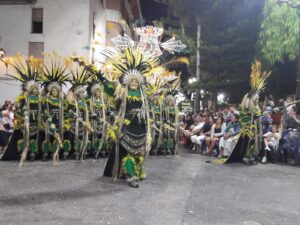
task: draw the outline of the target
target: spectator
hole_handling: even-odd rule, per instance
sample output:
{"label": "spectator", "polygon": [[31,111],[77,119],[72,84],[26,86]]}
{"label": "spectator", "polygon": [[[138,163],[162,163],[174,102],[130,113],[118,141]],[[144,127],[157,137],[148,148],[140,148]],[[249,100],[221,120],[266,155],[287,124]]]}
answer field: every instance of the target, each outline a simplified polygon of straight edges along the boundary
{"label": "spectator", "polygon": [[236,143],[237,139],[237,135],[240,131],[241,127],[238,121],[239,117],[236,114],[231,117],[231,122],[228,123],[223,136],[220,140],[219,146],[220,150],[220,156],[223,157],[229,157],[232,152],[234,148],[234,144]]}
{"label": "spectator", "polygon": [[197,135],[201,132],[201,130],[205,123],[203,117],[201,115],[196,117],[196,124],[195,126],[191,126],[190,131],[191,131],[190,134],[189,138],[191,141],[193,145],[192,151],[193,149],[193,152],[196,148],[196,144],[195,146],[196,140]]}
{"label": "spectator", "polygon": [[272,151],[274,152],[277,151],[279,145],[279,141],[281,137],[279,133],[276,125],[273,125],[271,131],[264,134],[264,146],[265,144],[264,155],[262,161],[262,163],[266,163],[268,158],[268,154],[269,156]]}
{"label": "spectator", "polygon": [[10,114],[8,110],[4,111],[2,111],[2,116],[0,119],[0,150],[3,151],[7,145],[11,134],[12,134],[13,130],[13,122],[10,118]]}
{"label": "spectator", "polygon": [[226,106],[225,106],[222,111],[222,115],[224,119],[224,120],[226,123],[230,121],[232,114],[233,113],[229,112],[229,108]]}
{"label": "spectator", "polygon": [[211,130],[211,135],[208,137],[206,137],[206,145],[207,149],[206,151],[206,155],[211,155],[212,151],[218,144],[221,137],[223,136],[226,126],[222,117],[218,117],[215,124],[212,125]]}
{"label": "spectator", "polygon": [[263,134],[267,133],[267,132],[271,131],[272,124],[273,120],[270,113],[271,112],[265,111],[261,117],[262,126]]}
{"label": "spectator", "polygon": [[288,115],[286,115],[284,126],[283,128],[286,129],[297,129],[298,127],[296,115],[296,110],[293,106],[288,113]]}
{"label": "spectator", "polygon": [[185,125],[184,129],[187,130],[189,130],[191,126],[192,126],[194,122],[191,114],[187,114],[185,118]]}
{"label": "spectator", "polygon": [[230,112],[232,116],[235,115],[239,115],[240,114],[238,110],[237,111],[236,107],[232,106],[229,108],[229,112]]}
{"label": "spectator", "polygon": [[[212,126],[214,122],[214,120],[212,116],[206,116],[205,121],[203,125],[200,130],[191,137],[191,140],[194,145],[193,150],[195,150],[197,146],[203,147],[203,143],[205,143],[205,138],[208,136],[210,136],[210,131]],[[202,150],[201,153],[203,150],[203,148],[200,149]]]}

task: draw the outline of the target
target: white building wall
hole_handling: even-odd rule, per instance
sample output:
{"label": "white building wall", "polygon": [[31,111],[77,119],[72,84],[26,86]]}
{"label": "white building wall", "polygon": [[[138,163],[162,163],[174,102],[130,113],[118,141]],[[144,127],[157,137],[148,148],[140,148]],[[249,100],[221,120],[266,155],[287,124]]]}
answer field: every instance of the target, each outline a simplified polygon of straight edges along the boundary
{"label": "white building wall", "polygon": [[[44,52],[50,52],[54,51],[60,55],[64,56],[68,56],[74,53],[84,57],[89,60],[93,57],[97,60],[103,61],[103,55],[99,54],[105,46],[106,40],[106,21],[120,22],[122,15],[118,10],[105,9],[105,0],[103,7],[100,0],[61,0],[57,1],[51,0],[37,0],[36,4],[32,5],[0,5],[0,46],[6,50],[8,57],[20,53],[28,57],[29,42],[44,42]],[[19,83],[15,81],[6,81],[0,80],[0,105],[5,100],[14,100],[20,91]],[[31,22],[32,8],[43,8],[43,34],[31,34]],[[94,56],[90,55],[93,53],[90,49],[93,40],[99,43],[96,47]],[[4,65],[0,61],[0,77],[7,72]],[[99,35],[92,35],[94,31]],[[92,29],[95,22],[95,30]]]}
{"label": "white building wall", "polygon": [[[0,46],[6,50],[8,56],[20,53],[28,57],[28,46],[29,42],[44,42],[44,52],[50,52],[54,51],[63,56],[67,56],[71,55],[75,52],[79,55],[83,56],[89,59],[90,53],[89,44],[90,46],[90,31],[89,27],[90,23],[90,0],[62,0],[56,1],[42,0],[38,0],[36,4],[32,5],[0,5]],[[7,99],[13,101],[19,92],[19,86],[16,82],[0,80],[0,103]],[[43,34],[31,34],[31,15],[33,6],[35,8],[43,8]],[[3,65],[0,65],[0,76],[4,74],[5,70]]]}

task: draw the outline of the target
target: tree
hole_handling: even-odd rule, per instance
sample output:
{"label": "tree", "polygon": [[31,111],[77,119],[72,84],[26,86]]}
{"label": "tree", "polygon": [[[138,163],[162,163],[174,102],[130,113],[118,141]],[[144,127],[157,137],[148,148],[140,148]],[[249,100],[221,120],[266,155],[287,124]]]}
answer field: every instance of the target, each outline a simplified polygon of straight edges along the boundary
{"label": "tree", "polygon": [[[283,62],[286,57],[290,60],[295,60],[298,52],[299,34],[298,19],[297,10],[291,8],[286,5],[279,5],[276,0],[266,0],[263,12],[264,17],[261,26],[260,38],[259,43],[261,50],[262,55],[266,60],[272,64],[279,61]],[[297,0],[292,0],[292,2],[297,2]]]}
{"label": "tree", "polygon": [[251,64],[255,58],[256,54],[256,45],[258,38],[262,8],[263,8],[263,2],[259,0],[254,0],[250,1],[244,0],[217,0],[208,14],[206,28],[203,34],[202,55],[202,75],[203,79],[200,85],[211,91],[215,99],[218,92],[223,91],[230,95],[230,101],[236,103],[240,101],[242,96],[249,88],[248,82],[249,78]]}
{"label": "tree", "polygon": [[[272,64],[279,62],[283,62],[287,59],[294,62],[298,55],[297,66],[296,91],[296,99],[300,101],[300,48],[299,44],[300,14],[300,5],[299,1],[293,0],[290,1],[286,0],[274,1],[276,0],[267,0],[265,5],[264,12],[264,19],[261,27],[262,29],[260,37],[260,41],[261,51],[263,56],[266,60]],[[300,113],[300,103],[297,103],[297,112]],[[281,4],[279,5],[279,1]]]}
{"label": "tree", "polygon": [[184,85],[188,90],[193,89],[203,88],[211,92],[211,95],[216,98],[218,92],[225,91],[231,95],[231,100],[235,102],[239,102],[244,92],[248,91],[248,83],[251,64],[255,58],[256,54],[256,45],[258,40],[261,21],[261,16],[264,2],[260,0],[196,0],[170,0],[169,15],[163,19],[165,26],[177,31],[179,36],[184,39],[182,34],[194,41],[188,50],[194,64],[189,67],[189,73],[194,76],[196,68],[196,36],[197,26],[200,22],[202,28],[201,55],[201,78],[200,82],[192,85]]}

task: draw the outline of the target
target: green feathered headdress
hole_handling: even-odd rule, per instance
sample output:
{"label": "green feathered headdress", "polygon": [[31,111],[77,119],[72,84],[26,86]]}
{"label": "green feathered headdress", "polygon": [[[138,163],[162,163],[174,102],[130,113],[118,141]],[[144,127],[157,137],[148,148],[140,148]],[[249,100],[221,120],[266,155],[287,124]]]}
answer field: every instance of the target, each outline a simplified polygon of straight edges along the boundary
{"label": "green feathered headdress", "polygon": [[14,74],[7,74],[7,76],[11,77],[21,82],[23,87],[25,91],[30,91],[33,87],[37,87],[39,86],[38,82],[39,78],[40,70],[43,65],[43,60],[32,56],[28,57],[28,58],[24,56],[20,55],[17,55],[13,57],[7,57],[3,59],[4,63],[8,66],[10,66],[15,69]]}
{"label": "green feathered headdress", "polygon": [[81,92],[85,92],[86,90],[85,85],[86,87],[91,80],[93,76],[91,73],[84,68],[74,65],[74,68],[71,69],[71,75],[72,79],[70,81],[71,85],[72,83],[72,87],[71,89],[74,93],[76,95]]}
{"label": "green feathered headdress", "polygon": [[47,53],[49,54],[45,54],[45,63],[44,65],[41,69],[41,73],[40,80],[42,81],[43,85],[47,90],[49,93],[52,88],[56,87],[60,92],[64,84],[65,86],[67,82],[70,81],[70,74],[67,69],[70,63],[67,59],[57,55],[56,53]]}

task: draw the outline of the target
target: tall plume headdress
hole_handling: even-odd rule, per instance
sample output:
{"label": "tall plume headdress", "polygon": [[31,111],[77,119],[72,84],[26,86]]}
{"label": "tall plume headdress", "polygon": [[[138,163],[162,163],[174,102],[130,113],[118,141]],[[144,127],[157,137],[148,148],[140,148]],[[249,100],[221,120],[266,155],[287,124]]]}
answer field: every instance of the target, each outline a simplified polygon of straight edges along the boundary
{"label": "tall plume headdress", "polygon": [[70,75],[67,69],[69,65],[69,63],[66,58],[59,56],[55,53],[48,53],[50,54],[45,54],[45,59],[46,57],[47,61],[41,69],[41,74],[40,79],[42,82],[46,90],[49,92],[55,87],[56,88],[61,92],[62,90],[62,86],[67,84],[66,83],[71,80],[70,79]]}
{"label": "tall plume headdress", "polygon": [[71,88],[74,94],[77,95],[81,92],[86,92],[86,87],[91,79],[91,75],[89,71],[88,71],[84,68],[76,66],[71,71],[71,76],[72,78],[70,82],[72,84],[72,88]]}
{"label": "tall plume headdress", "polygon": [[13,74],[7,74],[7,76],[11,77],[21,82],[24,91],[31,91],[34,87],[39,88],[39,82],[38,84],[40,70],[43,64],[43,60],[35,57],[31,56],[27,58],[21,55],[15,55],[17,56],[4,58],[3,60],[6,65],[11,66],[15,70]]}

